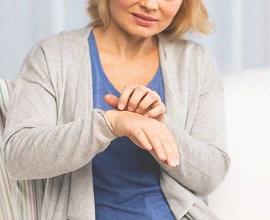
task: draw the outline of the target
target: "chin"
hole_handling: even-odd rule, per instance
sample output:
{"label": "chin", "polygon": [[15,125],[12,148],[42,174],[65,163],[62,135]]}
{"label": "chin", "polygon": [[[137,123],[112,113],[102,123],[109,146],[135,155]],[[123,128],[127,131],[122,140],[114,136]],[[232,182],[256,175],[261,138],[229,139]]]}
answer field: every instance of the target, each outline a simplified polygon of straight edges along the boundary
{"label": "chin", "polygon": [[135,37],[146,38],[150,38],[154,36],[155,34],[141,33],[142,32],[138,33],[140,32],[136,33],[131,33],[131,35]]}
{"label": "chin", "polygon": [[139,27],[138,29],[134,27],[135,28],[129,29],[127,27],[126,32],[129,34],[133,36],[139,37],[146,38],[152,37],[159,33],[159,32],[153,30],[147,29],[146,29]]}

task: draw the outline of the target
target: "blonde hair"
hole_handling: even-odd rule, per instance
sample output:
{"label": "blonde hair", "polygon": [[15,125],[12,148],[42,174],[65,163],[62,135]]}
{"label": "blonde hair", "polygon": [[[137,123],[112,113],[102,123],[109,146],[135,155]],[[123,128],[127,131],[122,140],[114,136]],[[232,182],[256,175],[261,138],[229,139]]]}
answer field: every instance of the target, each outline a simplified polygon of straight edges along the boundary
{"label": "blonde hair", "polygon": [[[170,40],[183,37],[184,34],[188,32],[196,32],[204,34],[208,34],[214,29],[214,25],[209,19],[208,13],[206,8],[204,5],[203,0],[183,0],[182,5],[169,26],[161,32]],[[105,27],[109,24],[110,17],[109,6],[109,0],[89,0],[87,10],[88,14],[92,19],[90,25],[101,25]]]}

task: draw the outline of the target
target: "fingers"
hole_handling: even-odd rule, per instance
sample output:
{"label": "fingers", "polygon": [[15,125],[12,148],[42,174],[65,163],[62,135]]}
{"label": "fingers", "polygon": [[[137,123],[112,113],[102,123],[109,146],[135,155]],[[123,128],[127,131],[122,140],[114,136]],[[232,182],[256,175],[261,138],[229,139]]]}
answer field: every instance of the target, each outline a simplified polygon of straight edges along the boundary
{"label": "fingers", "polygon": [[[157,99],[153,100],[152,101],[149,97],[149,92],[150,94],[152,90],[151,89],[146,87],[142,85],[139,85],[135,90],[130,98],[128,102],[128,110],[131,111],[135,110],[137,107],[141,102],[145,102],[145,98],[148,102],[148,105],[146,102],[146,108],[153,103]],[[149,100],[149,98],[150,99],[150,103]]]}
{"label": "fingers", "polygon": [[174,138],[167,129],[166,127],[163,127],[159,133],[163,135],[155,135],[152,133],[148,131],[145,132],[147,138],[152,146],[154,151],[158,157],[161,161],[167,161],[167,165],[174,167],[179,165],[179,155],[177,146],[176,142]]}
{"label": "fingers", "polygon": [[[138,105],[136,111],[136,113],[141,113],[145,112],[148,108],[156,106],[160,104],[161,102],[162,104],[161,99],[159,95],[156,91],[150,90],[140,103]],[[154,105],[155,104],[157,105]]]}
{"label": "fingers", "polygon": [[126,86],[122,89],[122,92],[119,98],[118,107],[121,110],[125,109],[130,97],[134,91],[137,86],[137,84],[132,85]]}
{"label": "fingers", "polygon": [[168,160],[166,153],[163,147],[163,144],[160,137],[161,136],[155,135],[149,130],[144,130],[149,142],[153,148],[153,150],[157,156],[161,161],[165,161]]}
{"label": "fingers", "polygon": [[[178,165],[179,165],[179,155],[177,145],[175,140],[173,136],[165,125],[158,122],[159,123],[153,122],[156,120],[151,119],[150,120],[142,126],[141,126],[136,129],[131,129],[128,136],[134,143],[142,148],[155,153],[155,154],[159,160],[163,162],[166,161],[166,163],[170,166],[174,167]],[[151,124],[152,122],[152,125],[148,125]],[[155,129],[152,128],[155,127]]]}
{"label": "fingers", "polygon": [[155,102],[153,106],[152,104],[152,108],[150,108],[150,110],[144,114],[144,116],[151,117],[151,118],[155,118],[159,116],[160,115],[165,114],[166,110],[166,109],[165,105],[161,102]]}
{"label": "fingers", "polygon": [[163,148],[166,154],[166,157],[169,165],[171,166],[175,166],[179,165],[179,158],[177,146],[173,138],[169,135],[166,139],[163,140],[162,145],[163,143]]}
{"label": "fingers", "polygon": [[158,139],[154,140],[150,140],[150,143],[152,143],[154,147],[153,148],[153,149],[155,153],[161,161],[166,161],[167,159],[166,154],[162,146],[162,144],[160,140],[161,139]]}
{"label": "fingers", "polygon": [[[149,138],[143,130],[144,129],[138,129],[134,131],[133,131],[130,137],[129,135],[129,138],[137,145],[146,150],[155,152],[158,157],[161,161],[166,161],[166,155],[163,149],[161,141],[158,138],[150,139]],[[155,146],[154,148],[152,147]]]}
{"label": "fingers", "polygon": [[133,137],[131,136],[128,137],[137,145],[149,151],[151,151],[153,149],[151,144],[149,143],[148,139],[145,134],[143,130],[141,129],[136,129],[138,130],[134,131]]}
{"label": "fingers", "polygon": [[104,101],[108,104],[115,108],[117,108],[117,106],[119,98],[118,97],[111,94],[106,94],[104,97]]}
{"label": "fingers", "polygon": [[[161,99],[159,95],[156,91],[153,91],[149,88],[143,85],[133,84],[135,85],[131,85],[125,86],[122,90],[122,92],[119,98],[118,107],[121,111],[122,110],[126,108],[130,111],[134,111],[136,109],[137,114],[138,113],[142,113],[146,111],[149,107],[155,103],[155,102],[159,104],[162,103]],[[155,112],[160,110],[156,110],[152,113],[155,115],[156,114]],[[160,109],[163,110],[163,106]]]}

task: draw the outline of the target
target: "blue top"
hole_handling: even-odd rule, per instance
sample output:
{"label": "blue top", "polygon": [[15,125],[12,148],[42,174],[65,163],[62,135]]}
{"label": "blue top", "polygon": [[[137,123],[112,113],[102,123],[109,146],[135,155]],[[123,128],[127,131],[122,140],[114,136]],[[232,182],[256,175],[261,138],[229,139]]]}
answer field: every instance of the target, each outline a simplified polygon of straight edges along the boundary
{"label": "blue top", "polygon": [[[121,220],[175,220],[164,195],[160,187],[160,166],[148,151],[142,149],[125,136],[114,139],[104,151],[98,154],[93,158],[92,163],[94,193],[96,220],[110,220],[114,219]],[[108,93],[112,94],[119,97],[120,93],[111,83],[104,72],[102,68],[94,36],[92,30],[89,37],[89,44],[92,70],[93,90],[93,107],[102,109],[106,111],[113,108],[104,101],[103,97]],[[158,92],[164,104],[164,97],[163,80],[160,66],[154,77],[146,86]]]}

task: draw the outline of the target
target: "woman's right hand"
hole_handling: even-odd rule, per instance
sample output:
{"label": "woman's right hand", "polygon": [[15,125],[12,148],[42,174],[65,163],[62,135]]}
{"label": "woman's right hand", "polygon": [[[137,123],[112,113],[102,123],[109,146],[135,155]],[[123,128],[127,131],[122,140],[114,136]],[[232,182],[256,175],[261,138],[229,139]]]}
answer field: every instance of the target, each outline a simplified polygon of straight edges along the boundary
{"label": "woman's right hand", "polygon": [[165,162],[166,161],[168,165],[173,167],[179,164],[179,154],[176,142],[173,136],[170,132],[165,124],[152,118],[149,118],[137,113],[127,111],[107,110],[105,116],[107,120],[110,124],[112,129],[116,136],[120,137],[123,136],[127,136],[137,145],[141,148],[149,151],[153,151],[161,161]]}

